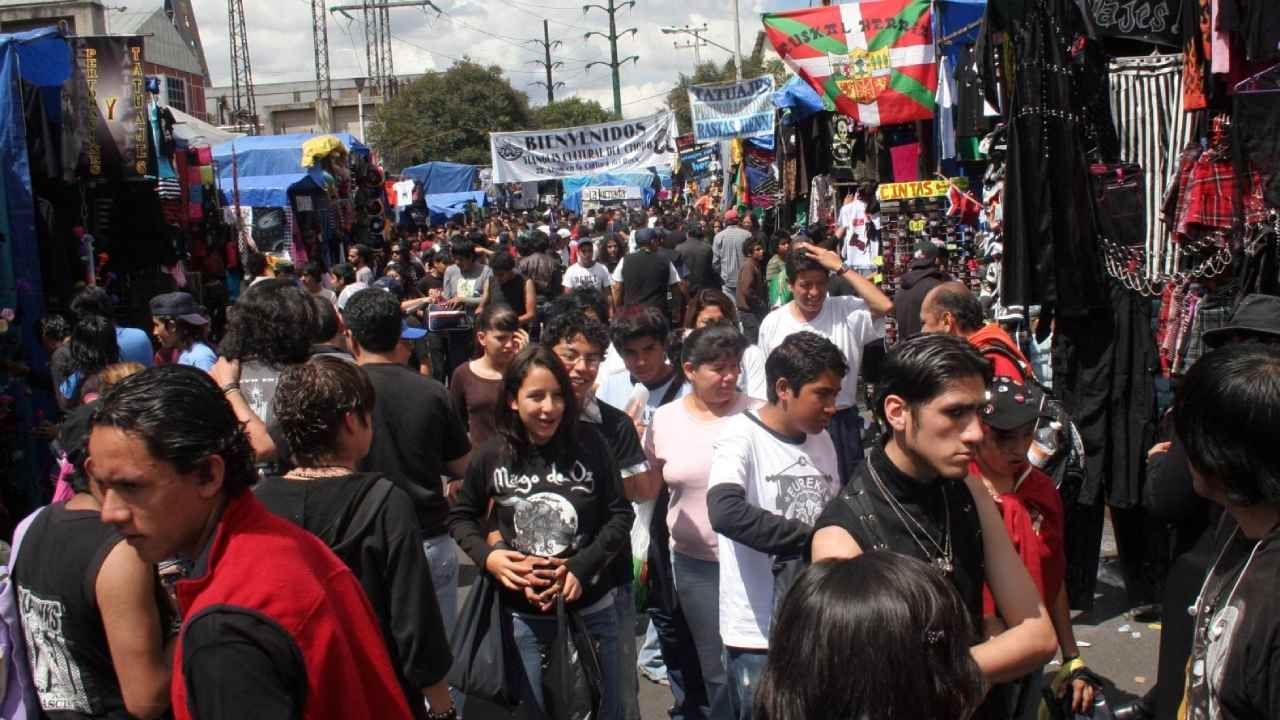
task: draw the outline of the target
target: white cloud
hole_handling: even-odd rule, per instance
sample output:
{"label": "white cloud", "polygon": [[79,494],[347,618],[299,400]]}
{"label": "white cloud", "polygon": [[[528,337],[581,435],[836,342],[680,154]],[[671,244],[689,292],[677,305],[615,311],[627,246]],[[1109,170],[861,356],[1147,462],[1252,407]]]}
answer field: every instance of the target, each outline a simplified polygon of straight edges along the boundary
{"label": "white cloud", "polygon": [[[542,38],[542,17],[550,20],[550,37],[563,43],[552,55],[564,63],[554,78],[565,83],[556,97],[578,96],[599,101],[607,109],[613,104],[610,69],[597,65],[586,71],[586,61],[608,60],[608,42],[598,37],[583,39],[586,31],[608,32],[607,15],[598,9],[582,14],[583,0],[435,0],[446,15],[440,18],[434,10],[408,7],[390,9],[395,69],[398,75],[445,69],[459,56],[502,67],[514,86],[527,92],[535,104],[545,101],[545,90],[531,82],[545,78],[541,66],[528,62],[541,57],[541,47],[526,41]],[[665,92],[694,65],[692,50],[672,48],[673,42],[690,40],[686,35],[663,35],[658,28],[667,25],[708,25],[707,38],[727,47],[733,47],[732,0],[638,0],[636,6],[616,13],[618,30],[636,27],[639,32],[618,40],[618,56],[640,55],[639,63],[627,63],[620,72],[625,116],[645,115],[663,107]],[[256,83],[314,79],[314,64],[309,0],[244,0],[250,55]],[[327,18],[332,77],[366,75],[363,26],[360,11],[352,11],[352,21],[334,13]],[[203,1],[194,3],[214,85],[229,83],[229,52],[225,3]],[[749,53],[760,25],[759,11],[807,5],[806,0],[739,0],[743,53]],[[723,62],[731,55],[710,45],[701,49],[702,59]],[[351,5],[357,0],[326,0],[326,7],[341,1]],[[589,0],[603,6],[608,0]]]}

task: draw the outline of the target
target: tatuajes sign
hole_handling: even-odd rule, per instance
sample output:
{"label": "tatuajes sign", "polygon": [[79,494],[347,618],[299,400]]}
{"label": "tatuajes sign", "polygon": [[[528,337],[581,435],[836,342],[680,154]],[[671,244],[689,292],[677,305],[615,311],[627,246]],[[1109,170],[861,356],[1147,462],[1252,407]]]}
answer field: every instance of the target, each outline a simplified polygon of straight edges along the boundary
{"label": "tatuajes sign", "polygon": [[644,171],[659,166],[670,166],[677,156],[675,118],[671,112],[661,112],[650,116],[628,120],[562,129],[498,133],[490,133],[492,163],[495,182],[503,183],[549,180],[603,173]]}
{"label": "tatuajes sign", "polygon": [[696,139],[701,143],[745,137],[772,135],[774,130],[774,111],[772,100],[775,85],[772,75],[730,83],[701,85],[690,85],[688,91],[692,122]]}

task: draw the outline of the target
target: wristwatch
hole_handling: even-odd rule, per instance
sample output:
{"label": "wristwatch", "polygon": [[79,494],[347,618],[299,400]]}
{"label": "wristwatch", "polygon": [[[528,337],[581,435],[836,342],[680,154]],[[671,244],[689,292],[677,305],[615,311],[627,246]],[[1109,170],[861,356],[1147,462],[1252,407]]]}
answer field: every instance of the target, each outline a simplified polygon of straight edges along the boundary
{"label": "wristwatch", "polygon": [[843,275],[851,271],[853,268],[846,263],[842,263],[837,273],[839,275]]}

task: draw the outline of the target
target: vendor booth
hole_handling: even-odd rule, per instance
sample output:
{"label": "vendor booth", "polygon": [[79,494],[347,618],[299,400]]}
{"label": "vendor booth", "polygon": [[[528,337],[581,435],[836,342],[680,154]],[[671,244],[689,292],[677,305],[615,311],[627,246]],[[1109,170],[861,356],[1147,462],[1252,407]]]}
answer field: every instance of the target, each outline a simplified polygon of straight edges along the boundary
{"label": "vendor booth", "polygon": [[633,185],[616,185],[614,186],[596,186],[583,188],[581,192],[581,212],[584,214],[608,207],[620,207],[630,210],[642,209],[644,196],[643,189]]}

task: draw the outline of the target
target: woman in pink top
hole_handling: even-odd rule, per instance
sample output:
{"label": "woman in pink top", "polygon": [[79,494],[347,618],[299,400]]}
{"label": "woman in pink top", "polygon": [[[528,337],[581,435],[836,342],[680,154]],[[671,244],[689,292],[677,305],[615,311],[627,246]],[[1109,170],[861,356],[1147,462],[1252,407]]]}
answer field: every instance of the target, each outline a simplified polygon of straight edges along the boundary
{"label": "woman in pink top", "polygon": [[646,439],[647,450],[671,490],[667,519],[672,550],[671,554],[677,597],[692,634],[710,705],[710,719],[732,718],[723,664],[718,614],[719,572],[716,537],[708,518],[706,494],[714,443],[726,419],[756,404],[737,389],[742,354],[749,342],[733,325],[724,321],[692,331],[683,342],[682,369],[693,391],[682,399],[663,406],[655,412]]}

